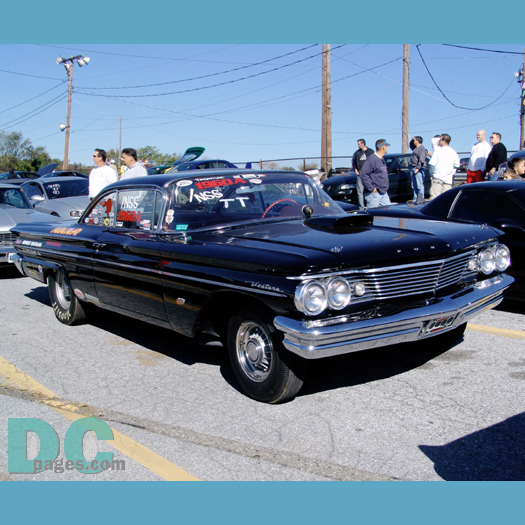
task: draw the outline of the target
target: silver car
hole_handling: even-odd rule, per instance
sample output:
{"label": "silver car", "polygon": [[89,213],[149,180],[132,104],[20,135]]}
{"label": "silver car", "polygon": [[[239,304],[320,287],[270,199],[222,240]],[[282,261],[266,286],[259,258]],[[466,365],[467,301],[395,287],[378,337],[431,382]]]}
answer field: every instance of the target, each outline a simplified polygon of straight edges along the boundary
{"label": "silver car", "polygon": [[89,203],[89,180],[81,177],[48,177],[50,178],[38,179],[24,183],[21,187],[36,211],[46,213],[57,216],[65,220],[80,217],[82,213]]}
{"label": "silver car", "polygon": [[57,222],[61,219],[46,214],[40,213],[35,211],[19,186],[11,184],[0,183],[0,267],[6,265],[11,262],[12,254],[16,253],[13,244],[15,235],[9,230],[20,223],[41,222]]}

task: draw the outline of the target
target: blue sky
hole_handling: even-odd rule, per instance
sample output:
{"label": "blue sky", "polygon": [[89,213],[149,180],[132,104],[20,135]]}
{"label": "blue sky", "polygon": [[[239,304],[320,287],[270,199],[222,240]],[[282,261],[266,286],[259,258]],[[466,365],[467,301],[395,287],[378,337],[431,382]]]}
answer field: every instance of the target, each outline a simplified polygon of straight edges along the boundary
{"label": "blue sky", "polygon": [[[235,162],[313,157],[320,156],[321,118],[321,44],[0,44],[0,131],[19,131],[36,146],[44,146],[52,157],[63,158],[65,136],[58,127],[66,121],[67,74],[63,66],[56,66],[55,57],[82,54],[91,58],[88,66],[74,68],[70,161],[90,165],[93,148],[117,148],[119,143],[119,121],[122,116],[122,147],[156,146],[163,153],[181,153],[190,146],[204,146],[207,158],[222,158]],[[451,146],[459,152],[469,152],[479,128],[500,132],[508,149],[517,150],[519,141],[519,86],[514,75],[522,66],[524,46],[520,44],[462,44],[455,46],[439,44],[410,44],[410,135],[421,135],[427,147],[435,133],[448,132],[452,137]],[[371,146],[377,138],[386,138],[391,144],[390,152],[401,151],[402,71],[403,44],[331,44],[332,114],[333,157],[351,156],[356,148],[356,139],[363,137]],[[348,166],[349,159],[334,159],[334,166]],[[299,166],[298,160],[280,162],[284,166]]]}

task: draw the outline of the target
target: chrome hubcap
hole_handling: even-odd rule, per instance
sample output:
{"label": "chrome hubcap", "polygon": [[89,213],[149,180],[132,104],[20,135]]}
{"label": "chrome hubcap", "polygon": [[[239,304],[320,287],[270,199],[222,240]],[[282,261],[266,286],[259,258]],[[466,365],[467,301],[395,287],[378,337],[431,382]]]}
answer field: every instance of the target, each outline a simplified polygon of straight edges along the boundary
{"label": "chrome hubcap", "polygon": [[268,377],[271,364],[272,344],[270,337],[259,324],[252,321],[244,321],[238,329],[236,343],[238,361],[244,373],[252,380],[258,382],[262,382]]}
{"label": "chrome hubcap", "polygon": [[71,305],[71,290],[64,276],[60,272],[57,276],[55,286],[57,299],[60,305],[64,310],[68,310]]}

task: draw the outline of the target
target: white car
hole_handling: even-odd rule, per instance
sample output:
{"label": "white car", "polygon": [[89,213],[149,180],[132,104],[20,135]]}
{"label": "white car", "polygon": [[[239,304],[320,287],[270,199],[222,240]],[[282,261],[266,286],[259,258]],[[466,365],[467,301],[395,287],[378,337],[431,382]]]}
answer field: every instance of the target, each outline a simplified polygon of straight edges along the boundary
{"label": "white car", "polygon": [[73,218],[78,218],[89,204],[89,181],[87,178],[75,177],[51,177],[31,181],[24,183],[21,187],[34,208],[37,211],[57,216],[65,220]]}

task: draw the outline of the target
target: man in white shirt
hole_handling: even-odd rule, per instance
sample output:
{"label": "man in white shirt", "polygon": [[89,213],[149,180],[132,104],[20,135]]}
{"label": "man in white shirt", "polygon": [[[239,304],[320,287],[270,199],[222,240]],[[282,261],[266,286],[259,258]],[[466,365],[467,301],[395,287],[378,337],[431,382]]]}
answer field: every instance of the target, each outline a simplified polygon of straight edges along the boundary
{"label": "man in white shirt", "polygon": [[480,182],[484,180],[486,172],[486,162],[492,147],[485,139],[486,134],[485,130],[479,130],[477,134],[478,143],[472,147],[471,154],[467,169],[467,183]]}
{"label": "man in white shirt", "polygon": [[121,159],[128,168],[122,173],[121,180],[131,178],[142,176],[147,176],[147,171],[142,162],[137,161],[137,153],[135,149],[131,148],[126,148],[122,150]]}
{"label": "man in white shirt", "polygon": [[100,149],[96,149],[93,155],[93,159],[94,163],[97,167],[90,172],[89,179],[89,196],[91,200],[105,187],[110,184],[117,181],[118,179],[116,172],[108,166],[106,164],[107,155],[105,150]]}
{"label": "man in white shirt", "polygon": [[432,178],[432,185],[430,191],[430,200],[434,199],[435,197],[452,188],[453,178],[455,173],[460,164],[457,152],[450,147],[451,137],[447,134],[442,134],[439,143],[440,147],[435,150],[429,164],[434,167]]}

